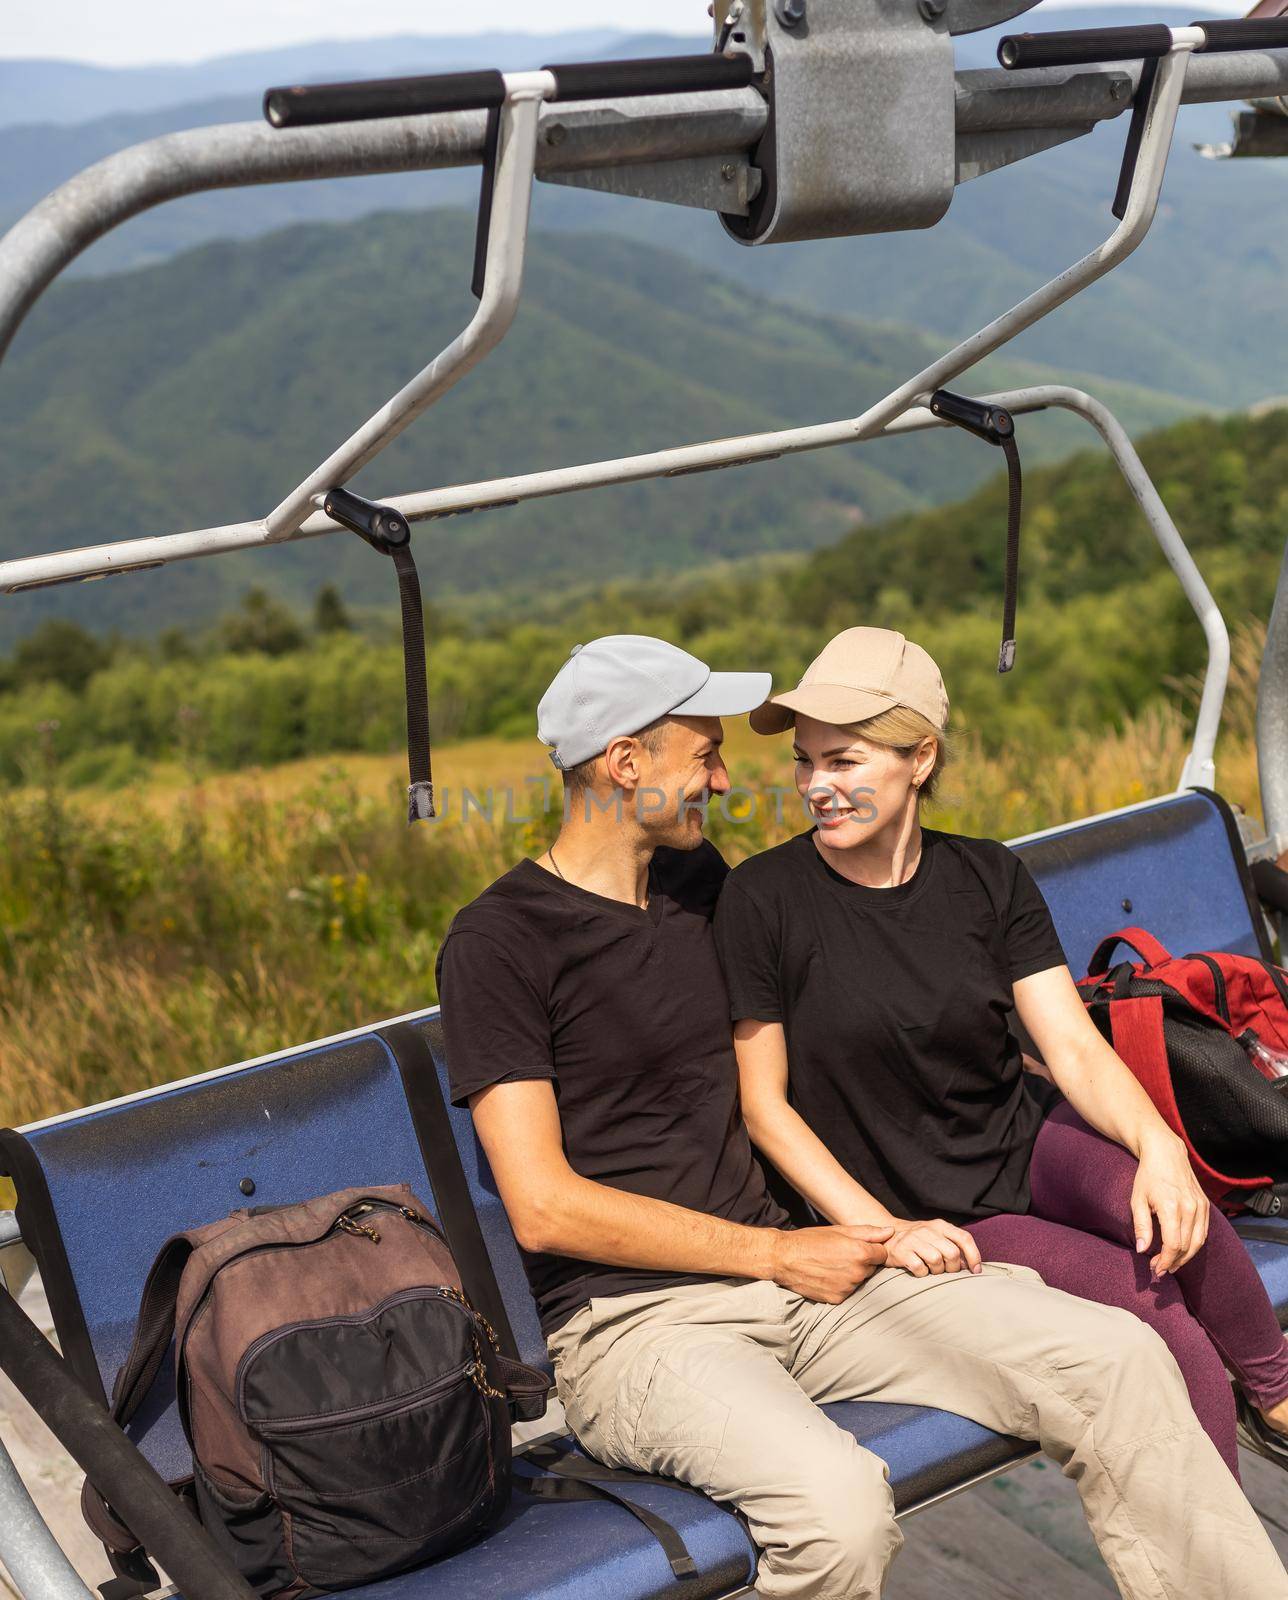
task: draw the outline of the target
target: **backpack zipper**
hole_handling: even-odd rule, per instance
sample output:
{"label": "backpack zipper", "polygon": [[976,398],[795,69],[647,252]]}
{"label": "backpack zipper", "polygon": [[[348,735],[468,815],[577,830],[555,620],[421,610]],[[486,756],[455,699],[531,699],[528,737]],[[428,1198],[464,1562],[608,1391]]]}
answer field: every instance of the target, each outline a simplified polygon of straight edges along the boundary
{"label": "backpack zipper", "polygon": [[[373,1320],[394,1306],[416,1300],[437,1299],[464,1312],[468,1320],[472,1321],[468,1309],[449,1292],[437,1286],[424,1286],[395,1292],[365,1312],[303,1320],[268,1330],[249,1345],[238,1362],[234,1385],[235,1402],[238,1414],[247,1427],[253,1426],[245,1413],[245,1385],[250,1364],[265,1349],[279,1340],[306,1329],[327,1326],[356,1326]],[[413,1391],[388,1403],[396,1406],[418,1391]],[[466,1363],[452,1375],[458,1377],[475,1363],[471,1361]],[[326,1419],[342,1417],[343,1412],[327,1414]],[[445,1380],[434,1379],[434,1385]]]}
{"label": "backpack zipper", "polygon": [[408,1393],[366,1406],[350,1407],[344,1410],[305,1418],[289,1419],[278,1422],[244,1422],[249,1432],[264,1439],[326,1430],[360,1420],[376,1421],[401,1411],[415,1408],[469,1376],[472,1362],[466,1362],[430,1383]]}

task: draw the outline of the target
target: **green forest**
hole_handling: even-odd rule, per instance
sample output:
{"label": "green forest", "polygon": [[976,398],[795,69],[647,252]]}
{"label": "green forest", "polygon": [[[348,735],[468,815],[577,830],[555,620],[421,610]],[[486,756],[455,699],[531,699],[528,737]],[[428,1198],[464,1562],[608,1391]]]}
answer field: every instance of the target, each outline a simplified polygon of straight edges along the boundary
{"label": "green forest", "polygon": [[[402,656],[390,583],[382,604],[338,581],[298,598],[251,586],[206,622],[173,616],[152,573],[129,579],[151,635],[93,630],[65,616],[43,620],[0,660],[0,888],[0,1114],[17,1122],[402,1012],[434,1001],[434,955],[456,908],[555,833],[557,808],[483,826],[406,827],[400,816],[396,753],[403,741]],[[430,710],[437,744],[498,735],[445,753],[450,782],[514,782],[534,754],[534,706],[571,645],[610,631],[664,634],[720,667],[760,667],[789,684],[834,630],[862,621],[897,627],[929,647],[943,669],[962,740],[932,825],[1000,839],[1170,790],[1182,769],[1204,638],[1158,546],[1104,450],[1087,450],[1059,464],[1027,469],[1016,670],[996,675],[1005,549],[1005,475],[991,478],[959,504],[875,517],[821,550],[781,550],[656,577],[550,582],[522,604],[504,590],[446,597],[427,586]],[[1288,409],[1176,423],[1141,440],[1141,452],[1234,630],[1235,662],[1218,762],[1222,793],[1247,810],[1259,810],[1252,728],[1261,637],[1288,531]],[[757,817],[749,827],[712,815],[708,831],[732,862],[797,830],[798,820]],[[742,741],[732,728],[736,782],[762,788],[789,777],[775,741]]]}
{"label": "green forest", "polygon": [[[719,667],[770,669],[779,685],[795,678],[831,632],[860,622],[898,628],[928,646],[943,668],[957,720],[992,751],[1018,739],[1057,744],[1069,730],[1109,727],[1163,696],[1175,697],[1204,661],[1204,640],[1178,584],[1111,461],[1095,449],[1026,475],[1016,670],[1002,679],[995,673],[1004,565],[1005,479],[993,478],[965,502],[862,526],[824,550],[708,567],[667,581],[623,581],[571,590],[566,580],[538,587],[522,609],[468,598],[427,606],[431,710],[435,739],[532,734],[536,701],[572,644],[609,631],[653,632],[673,639]],[[71,784],[122,785],[158,759],[179,760],[192,772],[228,770],[328,752],[395,750],[402,736],[401,654],[393,609],[353,608],[335,586],[323,586],[309,607],[293,609],[257,588],[205,629],[172,626],[148,640],[97,637],[67,619],[46,621],[0,662],[0,782],[35,782],[55,767]],[[1228,619],[1234,624],[1267,615],[1288,526],[1288,408],[1259,415],[1185,421],[1145,439],[1141,453]],[[151,575],[128,580],[143,591]]]}

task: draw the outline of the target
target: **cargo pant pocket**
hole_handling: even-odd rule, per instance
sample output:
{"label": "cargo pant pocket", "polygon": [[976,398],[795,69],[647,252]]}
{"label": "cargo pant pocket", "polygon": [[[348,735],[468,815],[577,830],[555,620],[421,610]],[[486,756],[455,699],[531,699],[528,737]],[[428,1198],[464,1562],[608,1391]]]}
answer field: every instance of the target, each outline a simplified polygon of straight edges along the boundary
{"label": "cargo pant pocket", "polygon": [[636,1373],[629,1374],[614,1412],[614,1431],[620,1452],[640,1470],[656,1472],[698,1484],[708,1481],[723,1446],[731,1408],[726,1401],[691,1383],[663,1355],[653,1354]]}

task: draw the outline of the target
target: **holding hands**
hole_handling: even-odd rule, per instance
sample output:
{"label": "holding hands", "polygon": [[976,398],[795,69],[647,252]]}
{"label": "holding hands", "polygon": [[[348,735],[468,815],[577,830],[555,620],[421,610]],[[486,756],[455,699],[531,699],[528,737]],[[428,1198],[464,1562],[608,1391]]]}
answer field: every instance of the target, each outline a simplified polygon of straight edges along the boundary
{"label": "holding hands", "polygon": [[806,1227],[771,1233],[773,1258],[767,1276],[783,1287],[817,1303],[839,1304],[887,1262],[886,1242],[892,1234],[890,1226],[854,1226],[835,1225]]}
{"label": "holding hands", "polygon": [[919,1277],[968,1270],[974,1273],[981,1272],[981,1259],[978,1247],[968,1231],[940,1219],[925,1221],[895,1221],[893,1234],[886,1244],[887,1263]]}

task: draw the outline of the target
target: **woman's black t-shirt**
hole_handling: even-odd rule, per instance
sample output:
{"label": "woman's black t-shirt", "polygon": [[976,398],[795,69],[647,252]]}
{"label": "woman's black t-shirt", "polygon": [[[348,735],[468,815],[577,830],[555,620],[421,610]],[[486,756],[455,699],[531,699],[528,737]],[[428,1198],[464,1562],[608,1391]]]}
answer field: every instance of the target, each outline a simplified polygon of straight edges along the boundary
{"label": "woman's black t-shirt", "polygon": [[1023,1071],[1020,1045],[1008,1027],[1013,982],[1066,961],[1048,908],[1029,870],[1003,843],[923,829],[921,858],[911,879],[884,889],[855,884],[831,869],[815,847],[813,829],[735,867],[723,886],[715,917],[716,940],[731,1000],[731,1017],[782,1023],[789,1053],[789,1101],[848,1171],[898,1217],[944,1217],[959,1223],[1029,1208],[1028,1166],[1048,1099],[1044,1084]]}

